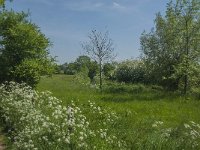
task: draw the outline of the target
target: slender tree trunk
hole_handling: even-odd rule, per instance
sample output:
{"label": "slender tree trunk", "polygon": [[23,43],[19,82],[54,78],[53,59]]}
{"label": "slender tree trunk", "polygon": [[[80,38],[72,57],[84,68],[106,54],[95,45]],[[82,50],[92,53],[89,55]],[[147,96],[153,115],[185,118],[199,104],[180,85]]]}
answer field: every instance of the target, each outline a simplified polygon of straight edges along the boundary
{"label": "slender tree trunk", "polygon": [[99,67],[100,71],[99,69],[100,73],[100,79],[99,77],[100,81],[100,89],[102,92],[102,61],[100,59],[99,65],[100,69]]}
{"label": "slender tree trunk", "polygon": [[186,20],[186,44],[185,48],[186,54],[186,59],[185,70],[184,85],[184,95],[187,95],[188,85],[188,71],[189,63],[188,65],[189,61],[188,59],[190,58],[188,58],[189,54],[189,40],[188,25],[188,20]]}
{"label": "slender tree trunk", "polygon": [[187,95],[188,83],[188,75],[185,75],[184,80],[184,95]]}

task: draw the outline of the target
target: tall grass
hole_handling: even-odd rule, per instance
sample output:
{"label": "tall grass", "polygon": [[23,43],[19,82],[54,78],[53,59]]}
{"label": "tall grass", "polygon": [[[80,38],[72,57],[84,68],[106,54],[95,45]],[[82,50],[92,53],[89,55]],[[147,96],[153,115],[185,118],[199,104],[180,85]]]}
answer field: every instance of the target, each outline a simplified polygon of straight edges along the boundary
{"label": "tall grass", "polygon": [[[162,88],[153,86],[119,84],[117,83],[108,83],[104,86],[104,90],[101,94],[95,87],[82,85],[75,80],[73,76],[58,75],[51,78],[43,78],[37,88],[40,92],[31,90],[26,86],[22,85],[12,86],[6,89],[2,85],[0,89],[1,91],[0,101],[1,115],[8,130],[10,138],[16,149],[31,149],[35,148],[40,149],[142,149],[156,150],[163,149],[184,149],[193,150],[199,149],[200,139],[200,109],[200,102],[194,99],[186,100],[175,93],[164,92]],[[52,94],[48,92],[41,92],[45,90],[50,90]],[[74,123],[69,124],[65,122]]]}

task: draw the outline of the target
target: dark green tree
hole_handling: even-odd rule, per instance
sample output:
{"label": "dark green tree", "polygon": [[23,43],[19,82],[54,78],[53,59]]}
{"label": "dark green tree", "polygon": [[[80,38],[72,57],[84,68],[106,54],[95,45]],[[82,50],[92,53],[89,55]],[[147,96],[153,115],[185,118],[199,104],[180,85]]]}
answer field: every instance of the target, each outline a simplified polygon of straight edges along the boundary
{"label": "dark green tree", "polygon": [[40,30],[38,26],[31,22],[28,18],[28,14],[23,12],[19,13],[12,11],[8,11],[4,10],[0,15],[0,82],[8,81],[12,80],[20,82],[26,82],[32,86],[35,86],[38,82],[41,75],[50,74],[53,72],[54,65],[53,60],[49,55],[48,48],[50,45],[49,39],[45,37],[45,36]]}
{"label": "dark green tree", "polygon": [[94,82],[94,77],[97,75],[98,71],[98,64],[94,61],[91,60],[90,57],[82,55],[83,56],[79,56],[75,61],[68,64],[68,63],[63,64],[62,66],[65,74],[72,75],[74,75],[83,71],[86,71],[88,77],[90,78],[91,82]]}

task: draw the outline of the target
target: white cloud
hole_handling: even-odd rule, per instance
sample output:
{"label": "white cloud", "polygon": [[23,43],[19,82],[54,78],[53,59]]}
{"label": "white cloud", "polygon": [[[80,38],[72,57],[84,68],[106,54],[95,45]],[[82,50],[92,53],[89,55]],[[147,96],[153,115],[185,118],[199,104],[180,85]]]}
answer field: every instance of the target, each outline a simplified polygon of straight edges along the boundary
{"label": "white cloud", "polygon": [[113,2],[113,6],[111,6],[115,9],[120,9],[121,10],[127,8],[123,6],[116,2]]}

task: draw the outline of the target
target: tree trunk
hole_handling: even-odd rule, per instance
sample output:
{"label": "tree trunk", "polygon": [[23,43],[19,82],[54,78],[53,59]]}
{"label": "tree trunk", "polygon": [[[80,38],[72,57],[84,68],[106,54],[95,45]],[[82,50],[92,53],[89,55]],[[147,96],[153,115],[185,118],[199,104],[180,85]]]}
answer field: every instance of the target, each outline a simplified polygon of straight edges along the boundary
{"label": "tree trunk", "polygon": [[100,79],[99,77],[100,81],[100,89],[102,92],[102,63],[100,59],[99,65],[100,69],[99,67],[100,71],[99,69],[100,73]]}
{"label": "tree trunk", "polygon": [[188,85],[188,71],[189,63],[188,65],[189,61],[188,58],[189,60],[188,56],[189,58],[189,40],[188,25],[188,20],[186,20],[186,44],[185,48],[186,54],[186,59],[185,70],[184,85],[184,95],[187,95]]}
{"label": "tree trunk", "polygon": [[187,95],[188,83],[188,75],[185,75],[184,80],[184,95]]}

